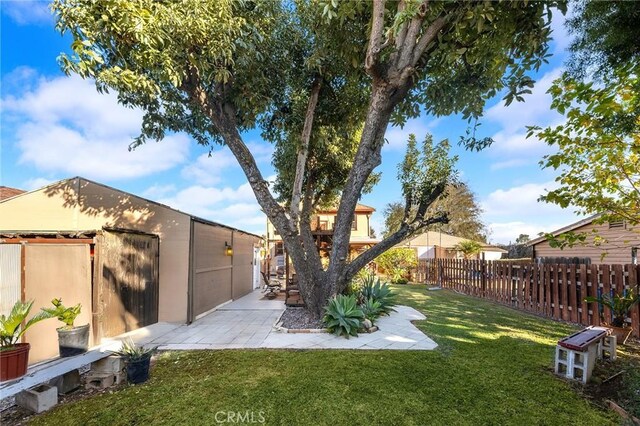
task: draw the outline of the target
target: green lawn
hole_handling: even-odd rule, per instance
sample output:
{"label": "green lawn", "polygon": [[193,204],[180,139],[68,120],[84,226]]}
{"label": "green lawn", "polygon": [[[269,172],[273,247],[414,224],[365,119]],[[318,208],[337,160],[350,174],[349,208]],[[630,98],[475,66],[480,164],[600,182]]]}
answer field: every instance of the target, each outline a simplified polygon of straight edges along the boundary
{"label": "green lawn", "polygon": [[[396,286],[402,302],[421,310],[428,318],[417,325],[440,345],[436,351],[336,351],[236,350],[166,354],[159,360],[148,383],[58,407],[50,413],[35,418],[33,424],[104,424],[113,425],[146,424],[215,424],[217,412],[253,412],[255,423],[265,417],[267,424],[329,424],[333,425],[380,424],[505,425],[562,424],[598,425],[619,423],[617,417],[590,404],[570,385],[552,374],[554,343],[573,329],[569,326],[541,319],[483,301],[445,291],[427,292],[423,286]],[[225,415],[218,414],[217,420],[228,420]]]}

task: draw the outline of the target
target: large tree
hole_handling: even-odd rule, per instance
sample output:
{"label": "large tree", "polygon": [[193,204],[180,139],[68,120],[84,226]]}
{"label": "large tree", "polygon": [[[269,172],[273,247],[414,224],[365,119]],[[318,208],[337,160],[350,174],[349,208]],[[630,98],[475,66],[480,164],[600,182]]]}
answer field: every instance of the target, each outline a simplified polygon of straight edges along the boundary
{"label": "large tree", "polygon": [[[60,57],[64,71],[95,79],[98,91],[116,90],[121,103],[144,110],[141,135],[134,143],[163,138],[166,131],[185,131],[201,144],[225,143],[239,162],[259,203],[283,239],[300,280],[300,290],[311,313],[319,316],[327,298],[341,291],[360,268],[412,232],[444,217],[416,217],[390,236],[349,263],[348,254],[351,224],[357,200],[371,182],[373,170],[380,164],[385,132],[389,123],[399,124],[424,112],[433,115],[460,113],[471,120],[480,116],[486,100],[504,91],[508,103],[528,92],[533,82],[526,72],[539,67],[547,56],[551,10],[557,2],[503,1],[460,1],[436,2],[425,0],[346,2],[191,0],[164,2],[149,0],[54,0],[58,30],[72,34],[74,55]],[[290,179],[288,203],[272,193],[241,136],[241,131],[261,125],[265,135],[281,144]],[[307,219],[327,191],[340,198],[329,266],[323,270]],[[314,188],[316,163],[326,169],[331,159],[318,160],[312,155],[324,155],[313,145],[323,143],[330,147],[345,144],[344,155],[350,157],[341,178]],[[439,181],[421,188],[435,192],[420,194],[414,200],[435,200],[444,189]],[[488,141],[471,137],[466,141],[471,148],[480,148]]]}
{"label": "large tree", "polygon": [[640,2],[633,1],[573,0],[573,15],[565,24],[574,38],[570,46],[569,71],[572,76],[579,79],[594,75],[599,78],[603,76],[612,74],[614,70],[627,63],[640,61],[640,32],[637,27],[640,20]]}
{"label": "large tree", "polygon": [[[429,208],[429,213],[441,211],[447,212],[448,218],[448,223],[442,223],[431,225],[423,230],[435,230],[474,241],[486,242],[486,229],[480,218],[482,210],[478,204],[476,197],[465,182],[452,182],[445,188],[446,197],[439,197]],[[384,210],[385,222],[385,229],[383,235],[391,235],[400,228],[404,213],[404,203],[398,202],[393,202],[386,205]],[[411,213],[415,214],[415,209]]]}

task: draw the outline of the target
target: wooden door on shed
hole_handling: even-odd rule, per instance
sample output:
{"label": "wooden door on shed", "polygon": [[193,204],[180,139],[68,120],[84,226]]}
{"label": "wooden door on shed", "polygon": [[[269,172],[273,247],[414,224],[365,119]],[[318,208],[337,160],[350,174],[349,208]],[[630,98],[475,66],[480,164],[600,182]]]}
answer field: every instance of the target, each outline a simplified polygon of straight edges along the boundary
{"label": "wooden door on shed", "polygon": [[103,337],[110,337],[156,323],[158,319],[159,279],[159,239],[157,235],[124,232],[106,231],[98,237],[96,256],[96,280],[94,284],[94,303],[97,309],[98,336]]}

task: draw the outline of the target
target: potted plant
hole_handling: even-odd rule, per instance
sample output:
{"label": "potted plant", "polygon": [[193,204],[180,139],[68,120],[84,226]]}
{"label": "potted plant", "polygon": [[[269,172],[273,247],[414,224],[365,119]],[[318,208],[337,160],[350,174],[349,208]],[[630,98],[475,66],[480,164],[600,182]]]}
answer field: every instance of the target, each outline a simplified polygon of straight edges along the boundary
{"label": "potted plant", "polygon": [[[631,289],[625,293],[617,293],[613,296],[605,294],[599,297],[587,297],[583,300],[590,303],[597,302],[599,306],[600,315],[603,323],[612,330],[612,334],[616,336],[617,344],[624,344],[631,333],[633,329],[627,325],[626,321],[632,308],[640,302],[640,295],[636,293]],[[613,315],[613,319],[609,325],[603,315],[603,310],[601,305],[607,306],[611,311]]]}
{"label": "potted plant", "polygon": [[65,307],[62,303],[61,299],[57,298],[52,300],[53,308],[42,308],[42,311],[51,317],[56,317],[65,325],[57,329],[58,335],[60,357],[68,357],[77,355],[88,351],[90,325],[74,326],[74,322],[81,311],[81,303],[71,307]]}
{"label": "potted plant", "polygon": [[4,315],[0,315],[0,381],[11,380],[22,376],[26,373],[28,365],[28,358],[30,347],[30,343],[18,343],[25,332],[32,326],[38,322],[49,318],[48,314],[41,312],[34,316],[28,321],[25,320],[33,305],[33,301],[25,302],[17,301],[14,305],[8,317]]}
{"label": "potted plant", "polygon": [[113,352],[124,359],[126,365],[127,379],[129,383],[136,384],[142,383],[149,379],[150,360],[157,347],[149,348],[145,348],[142,346],[138,346],[130,339],[123,342],[120,351]]}

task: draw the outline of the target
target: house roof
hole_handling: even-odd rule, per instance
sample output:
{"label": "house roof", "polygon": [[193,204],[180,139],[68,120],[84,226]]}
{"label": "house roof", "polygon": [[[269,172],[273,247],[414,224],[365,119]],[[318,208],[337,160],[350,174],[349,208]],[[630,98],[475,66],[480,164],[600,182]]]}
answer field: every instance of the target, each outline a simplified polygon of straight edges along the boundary
{"label": "house roof", "polygon": [[[400,246],[437,246],[445,248],[453,248],[458,244],[464,241],[468,241],[468,239],[463,238],[436,231],[427,231],[404,241]],[[506,253],[507,251],[501,248],[481,242],[477,242],[482,246],[482,251]]]}
{"label": "house roof", "polygon": [[[106,185],[80,176],[65,179],[28,192],[23,191],[11,198],[16,198],[48,188],[55,187],[74,180],[81,180],[128,196],[133,197],[151,204],[169,209],[176,212],[189,216],[192,220],[206,224],[223,227],[231,230],[236,231],[259,238],[263,238],[262,236],[223,224],[206,219],[198,217],[155,201]],[[0,203],[8,202],[11,199],[0,199]]]}
{"label": "house roof", "polygon": [[[559,235],[563,233],[571,231],[591,223],[602,215],[601,213],[586,218],[576,222],[554,231],[550,233],[555,236]],[[543,242],[547,240],[544,235],[539,237],[528,242],[526,246],[532,246],[539,243]]]}
{"label": "house roof", "polygon": [[4,186],[0,186],[0,200],[8,199],[20,194],[24,193],[25,191],[20,189]]}
{"label": "house roof", "polygon": [[[355,208],[355,212],[366,213],[371,213],[375,212],[375,208],[362,204],[358,203]],[[338,208],[337,206],[335,207],[329,208],[318,211],[318,214],[328,214],[337,213]]]}

